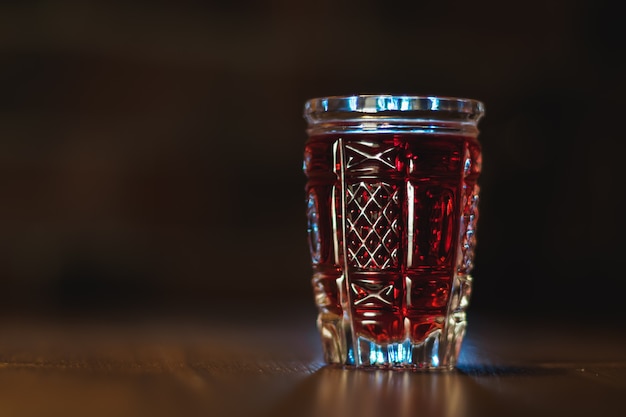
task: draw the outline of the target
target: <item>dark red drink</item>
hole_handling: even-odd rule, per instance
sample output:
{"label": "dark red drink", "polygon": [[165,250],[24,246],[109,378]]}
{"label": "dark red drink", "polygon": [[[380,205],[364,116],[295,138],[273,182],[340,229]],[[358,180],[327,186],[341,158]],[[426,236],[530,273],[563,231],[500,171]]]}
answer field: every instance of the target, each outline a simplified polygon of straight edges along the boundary
{"label": "dark red drink", "polygon": [[469,296],[471,279],[467,274],[471,268],[478,197],[477,179],[480,171],[480,148],[475,134],[432,129],[410,129],[382,132],[378,128],[370,132],[347,130],[311,135],[304,148],[310,243],[314,274],[313,283],[319,314],[318,324],[322,334],[327,362],[368,366],[403,366],[437,368],[441,357],[457,355],[465,324],[464,310]]}

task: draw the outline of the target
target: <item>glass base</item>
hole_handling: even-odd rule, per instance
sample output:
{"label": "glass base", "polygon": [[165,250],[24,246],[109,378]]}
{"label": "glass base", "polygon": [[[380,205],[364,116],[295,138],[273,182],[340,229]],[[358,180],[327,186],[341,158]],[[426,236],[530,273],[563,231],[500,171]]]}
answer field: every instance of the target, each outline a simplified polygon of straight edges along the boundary
{"label": "glass base", "polygon": [[458,358],[466,326],[465,312],[457,312],[451,314],[448,319],[442,318],[445,322],[443,329],[438,329],[431,332],[420,342],[416,342],[409,339],[395,343],[379,344],[364,337],[357,336],[356,343],[352,343],[351,329],[347,318],[336,317],[333,319],[321,313],[317,321],[321,331],[326,363],[350,367],[380,369],[408,369],[418,371],[444,371],[454,369]]}

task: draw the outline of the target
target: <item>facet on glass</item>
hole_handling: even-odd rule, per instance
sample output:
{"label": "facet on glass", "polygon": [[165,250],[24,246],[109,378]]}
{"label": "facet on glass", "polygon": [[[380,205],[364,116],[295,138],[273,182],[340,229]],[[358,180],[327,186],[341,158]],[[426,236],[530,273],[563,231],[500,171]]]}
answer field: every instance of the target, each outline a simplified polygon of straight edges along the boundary
{"label": "facet on glass", "polygon": [[456,363],[466,326],[465,314],[471,293],[471,272],[474,252],[479,190],[477,180],[482,166],[477,124],[484,112],[482,103],[466,99],[409,96],[349,96],[308,100],[305,106],[309,137],[305,146],[304,171],[307,177],[307,210],[309,241],[314,274],[312,280],[325,359],[328,363],[359,367],[406,368],[421,370],[452,369]]}

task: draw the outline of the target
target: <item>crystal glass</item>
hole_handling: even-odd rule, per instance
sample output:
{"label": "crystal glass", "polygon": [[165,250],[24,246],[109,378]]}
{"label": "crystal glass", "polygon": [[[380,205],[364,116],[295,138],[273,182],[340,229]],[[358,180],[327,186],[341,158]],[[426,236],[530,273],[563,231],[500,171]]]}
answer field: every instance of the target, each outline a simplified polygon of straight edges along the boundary
{"label": "crystal glass", "polygon": [[457,360],[466,325],[466,311],[472,287],[471,269],[475,243],[479,188],[477,182],[481,168],[481,150],[477,138],[477,124],[484,112],[483,103],[474,100],[442,97],[374,95],[315,98],[306,102],[304,114],[309,126],[304,158],[309,242],[313,269],[312,280],[325,359],[328,363],[360,367],[393,367],[425,370],[453,368]]}

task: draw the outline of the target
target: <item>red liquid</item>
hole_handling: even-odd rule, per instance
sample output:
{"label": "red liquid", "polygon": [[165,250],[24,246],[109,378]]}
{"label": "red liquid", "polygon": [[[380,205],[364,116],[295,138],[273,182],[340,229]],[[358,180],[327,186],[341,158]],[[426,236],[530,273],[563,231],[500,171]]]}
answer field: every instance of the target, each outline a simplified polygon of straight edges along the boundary
{"label": "red liquid", "polygon": [[[473,136],[430,134],[376,134],[313,135],[307,142],[305,150],[305,171],[309,180],[306,187],[308,195],[309,234],[314,272],[313,283],[318,307],[323,317],[342,317],[344,308],[350,309],[355,335],[380,344],[401,342],[408,338],[414,343],[419,343],[435,330],[443,328],[455,274],[466,275],[471,268],[478,189],[476,183],[480,170],[480,147]],[[347,268],[347,283],[340,280],[343,268]]]}

